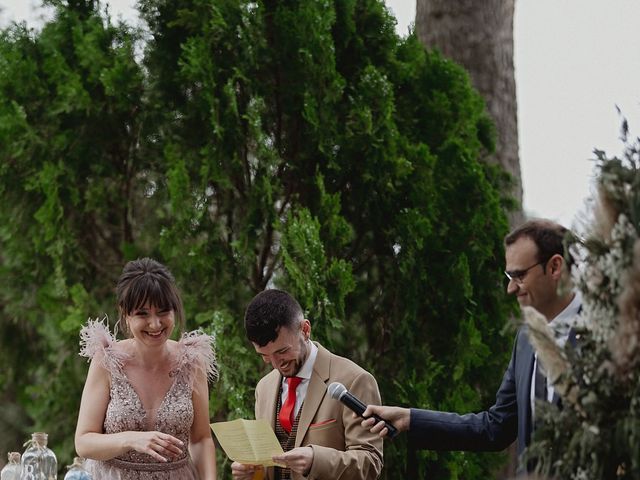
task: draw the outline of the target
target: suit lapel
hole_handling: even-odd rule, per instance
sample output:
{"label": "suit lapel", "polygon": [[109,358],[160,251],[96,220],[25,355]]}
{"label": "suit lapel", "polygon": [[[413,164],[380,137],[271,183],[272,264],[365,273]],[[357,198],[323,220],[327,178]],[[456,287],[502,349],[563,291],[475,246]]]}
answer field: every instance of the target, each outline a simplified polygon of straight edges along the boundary
{"label": "suit lapel", "polygon": [[260,404],[261,411],[257,412],[257,418],[264,418],[268,420],[273,430],[275,431],[275,419],[278,395],[280,394],[280,386],[282,381],[282,377],[278,371],[275,370],[270,373],[274,376],[273,381],[265,382],[265,388],[264,397],[261,401],[261,406]]}
{"label": "suit lapel", "polygon": [[524,390],[526,394],[526,398],[531,399],[531,387],[533,372],[534,367],[535,353],[529,343],[527,343],[526,355],[524,365],[524,373],[522,377],[525,384]]}
{"label": "suit lapel", "polygon": [[526,409],[527,415],[525,420],[526,424],[525,430],[530,433],[532,428],[531,394],[531,387],[534,364],[534,351],[525,333],[525,336],[520,353],[518,354],[523,355],[524,360],[522,364],[520,372],[516,371],[516,378],[521,379],[522,384],[518,386],[518,390],[522,391],[523,393],[519,395],[517,401],[522,402],[527,406]]}
{"label": "suit lapel", "polygon": [[[268,420],[274,432],[275,432],[275,419],[277,404],[277,398],[280,393],[280,388],[282,377],[277,370],[274,370],[268,374],[274,377],[265,382],[264,391],[260,398],[260,402],[256,404],[256,418],[262,418]],[[273,480],[274,476],[274,468],[266,468],[266,476],[267,480]]]}
{"label": "suit lapel", "polygon": [[320,345],[316,343],[318,349],[318,353],[313,368],[312,374],[300,415],[294,447],[300,447],[302,442],[311,423],[327,391],[326,382],[329,378],[330,366],[330,353]]}

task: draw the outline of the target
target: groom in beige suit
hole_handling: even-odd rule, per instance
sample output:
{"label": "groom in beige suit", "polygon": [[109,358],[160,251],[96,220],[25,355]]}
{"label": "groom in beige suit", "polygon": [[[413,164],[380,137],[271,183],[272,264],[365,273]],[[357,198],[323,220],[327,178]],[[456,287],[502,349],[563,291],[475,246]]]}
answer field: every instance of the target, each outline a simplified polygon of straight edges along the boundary
{"label": "groom in beige suit", "polygon": [[[273,460],[288,468],[266,468],[267,480],[305,479],[324,480],[372,480],[379,477],[382,467],[382,439],[361,427],[360,422],[343,404],[329,397],[327,386],[333,382],[340,382],[365,404],[380,405],[380,394],[374,377],[350,360],[333,354],[316,342],[310,341],[311,326],[297,301],[287,293],[279,290],[266,290],[257,295],[248,306],[245,316],[245,327],[248,338],[265,362],[273,365],[273,370],[260,380],[256,388],[255,414],[257,419],[263,418],[270,422],[285,452]],[[234,462],[231,467],[234,479],[252,479],[259,467]]]}

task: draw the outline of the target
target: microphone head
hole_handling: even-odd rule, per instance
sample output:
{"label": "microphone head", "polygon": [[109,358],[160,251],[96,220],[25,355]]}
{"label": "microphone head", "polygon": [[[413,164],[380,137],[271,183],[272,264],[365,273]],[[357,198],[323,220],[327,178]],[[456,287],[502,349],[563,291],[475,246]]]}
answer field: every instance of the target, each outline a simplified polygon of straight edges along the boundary
{"label": "microphone head", "polygon": [[333,382],[328,386],[328,390],[330,397],[336,400],[340,400],[343,394],[347,392],[347,391],[346,387],[342,384],[338,382]]}

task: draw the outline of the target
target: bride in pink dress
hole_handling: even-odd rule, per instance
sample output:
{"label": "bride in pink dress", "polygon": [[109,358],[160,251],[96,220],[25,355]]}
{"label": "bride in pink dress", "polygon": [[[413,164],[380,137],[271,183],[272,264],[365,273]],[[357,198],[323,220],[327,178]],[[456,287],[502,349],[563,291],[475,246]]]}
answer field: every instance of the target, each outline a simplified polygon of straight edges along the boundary
{"label": "bride in pink dress", "polygon": [[154,260],[144,258],[127,263],[117,285],[117,303],[121,324],[130,338],[118,342],[109,330],[107,322],[91,321],[81,330],[81,355],[92,359],[83,392],[75,438],[76,453],[88,459],[84,464],[96,480],[106,479],[127,480],[216,480],[215,448],[209,425],[208,398],[208,380],[217,377],[212,337],[200,332],[185,333],[178,342],[170,339],[175,323],[182,324],[184,316],[181,298],[172,276],[166,267]]}

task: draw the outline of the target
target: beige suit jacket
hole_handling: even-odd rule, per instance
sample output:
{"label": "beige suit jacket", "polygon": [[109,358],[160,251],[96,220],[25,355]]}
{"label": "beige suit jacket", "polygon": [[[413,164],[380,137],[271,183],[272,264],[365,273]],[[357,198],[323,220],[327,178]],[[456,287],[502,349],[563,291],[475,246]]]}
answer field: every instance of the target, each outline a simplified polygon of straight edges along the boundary
{"label": "beige suit jacket", "polygon": [[[380,396],[377,384],[373,376],[350,360],[333,354],[314,341],[318,347],[318,352],[300,416],[294,447],[311,446],[314,452],[314,459],[308,477],[293,473],[292,480],[310,479],[315,480],[375,480],[381,473],[383,462],[383,440],[360,426],[360,418],[353,418],[351,411],[340,402],[331,398],[326,389],[331,382],[340,382],[353,394],[365,404],[380,404]],[[280,392],[281,374],[275,369],[260,380],[256,388],[255,419],[267,419],[275,431],[275,420],[278,396]],[[267,468],[267,480],[273,480],[274,476],[273,468]]]}

